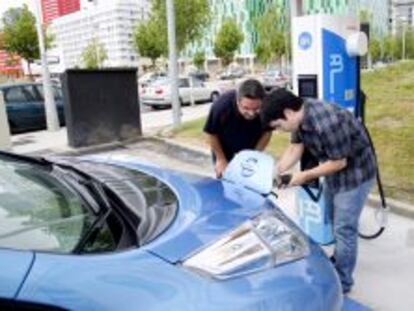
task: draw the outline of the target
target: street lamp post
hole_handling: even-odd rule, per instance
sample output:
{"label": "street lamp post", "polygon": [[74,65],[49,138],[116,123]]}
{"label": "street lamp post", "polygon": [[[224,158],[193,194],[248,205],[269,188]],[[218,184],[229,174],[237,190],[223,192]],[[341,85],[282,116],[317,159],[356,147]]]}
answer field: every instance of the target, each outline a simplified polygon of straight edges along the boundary
{"label": "street lamp post", "polygon": [[176,128],[180,125],[181,119],[181,110],[178,93],[178,70],[177,65],[176,42],[175,15],[173,0],[166,0],[167,21],[168,29],[168,38],[169,60],[169,77],[170,81],[171,97],[173,112],[173,127]]}
{"label": "street lamp post", "polygon": [[39,44],[40,53],[42,69],[42,79],[44,94],[46,117],[47,129],[50,131],[57,131],[60,127],[54,98],[52,88],[47,62],[47,57],[45,45],[43,32],[41,23],[41,19],[40,0],[34,0],[36,8],[36,25]]}
{"label": "street lamp post", "polygon": [[406,29],[405,20],[403,20],[402,25],[402,60],[405,60],[406,58]]}

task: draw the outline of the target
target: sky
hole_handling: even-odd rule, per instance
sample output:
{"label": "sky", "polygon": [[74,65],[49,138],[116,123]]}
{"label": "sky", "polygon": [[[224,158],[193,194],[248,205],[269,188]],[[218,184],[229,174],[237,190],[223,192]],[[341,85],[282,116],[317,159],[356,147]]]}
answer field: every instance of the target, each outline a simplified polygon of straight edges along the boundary
{"label": "sky", "polygon": [[27,4],[33,13],[35,10],[34,11],[35,6],[35,2],[33,1],[39,1],[37,0],[0,0],[0,17],[2,16],[5,11],[11,7],[20,7],[24,4]]}

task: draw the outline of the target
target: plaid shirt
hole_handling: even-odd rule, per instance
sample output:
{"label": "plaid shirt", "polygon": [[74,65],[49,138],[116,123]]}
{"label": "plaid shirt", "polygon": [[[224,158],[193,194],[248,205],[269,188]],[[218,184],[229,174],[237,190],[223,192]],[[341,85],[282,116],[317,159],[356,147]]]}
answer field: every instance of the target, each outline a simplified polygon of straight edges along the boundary
{"label": "plaid shirt", "polygon": [[292,134],[291,143],[303,143],[305,148],[320,162],[331,160],[347,159],[347,166],[342,170],[326,177],[326,182],[328,186],[332,191],[339,192],[347,191],[355,188],[364,182],[374,177],[376,173],[376,160],[371,146],[363,125],[348,111],[332,104],[328,104],[315,100],[308,100],[304,102],[304,119],[298,131]]}

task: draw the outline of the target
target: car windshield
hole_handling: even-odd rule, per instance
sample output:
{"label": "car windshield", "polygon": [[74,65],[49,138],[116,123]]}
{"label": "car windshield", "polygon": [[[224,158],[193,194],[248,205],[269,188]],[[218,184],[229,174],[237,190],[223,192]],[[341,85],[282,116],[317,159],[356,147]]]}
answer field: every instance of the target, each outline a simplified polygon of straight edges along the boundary
{"label": "car windshield", "polygon": [[114,166],[75,160],[66,160],[62,159],[54,161],[0,153],[0,247],[24,250],[34,250],[63,253],[73,253],[77,254],[105,252],[119,250],[148,243],[168,228],[173,221],[178,209],[177,198],[169,187],[156,178],[137,171]]}
{"label": "car windshield", "polygon": [[68,253],[73,251],[81,238],[84,232],[89,230],[96,216],[89,211],[77,194],[51,174],[48,170],[42,169],[33,164],[14,160],[0,155],[0,247],[19,249],[28,250],[26,249]]}
{"label": "car windshield", "polygon": [[151,83],[150,86],[160,86],[167,85],[169,83],[169,79],[165,77],[160,77],[158,78]]}
{"label": "car windshield", "polygon": [[271,70],[267,70],[265,73],[266,75],[273,76],[278,76],[280,75],[280,71],[275,69],[269,69]]}

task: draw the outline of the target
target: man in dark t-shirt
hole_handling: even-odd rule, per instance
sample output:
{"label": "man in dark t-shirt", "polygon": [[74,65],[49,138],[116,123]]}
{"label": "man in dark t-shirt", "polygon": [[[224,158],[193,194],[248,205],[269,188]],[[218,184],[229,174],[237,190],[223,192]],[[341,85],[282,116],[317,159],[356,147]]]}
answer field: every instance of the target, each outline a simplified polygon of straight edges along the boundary
{"label": "man in dark t-shirt", "polygon": [[208,139],[215,159],[215,168],[216,176],[220,178],[227,165],[238,151],[249,149],[264,150],[268,143],[271,137],[271,131],[264,131],[261,120],[259,116],[265,92],[259,81],[250,79],[243,82],[237,91],[233,90],[225,93],[213,103],[203,131],[208,135]]}

